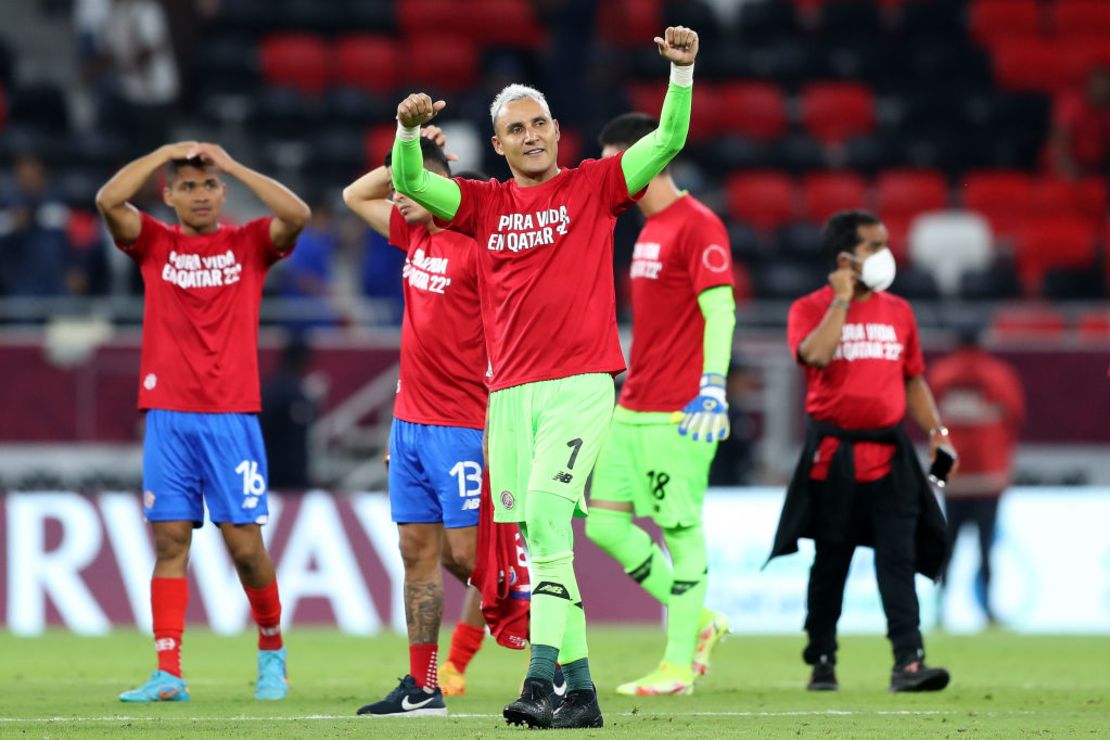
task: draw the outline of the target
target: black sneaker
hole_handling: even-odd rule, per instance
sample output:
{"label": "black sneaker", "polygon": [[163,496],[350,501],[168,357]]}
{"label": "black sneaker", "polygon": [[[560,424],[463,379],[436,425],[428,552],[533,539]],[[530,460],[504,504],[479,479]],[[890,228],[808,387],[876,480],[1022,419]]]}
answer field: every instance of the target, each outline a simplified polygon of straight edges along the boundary
{"label": "black sneaker", "polygon": [[596,685],[589,689],[584,689],[567,692],[561,704],[554,713],[551,728],[558,729],[598,728],[603,727],[604,723],[597,699]]}
{"label": "black sneaker", "polygon": [[400,679],[399,685],[382,700],[359,708],[356,714],[374,716],[447,716],[447,711],[441,690],[437,688],[430,692],[415,684],[415,679],[409,674]]}
{"label": "black sneaker", "polygon": [[890,692],[925,692],[942,690],[948,685],[950,678],[948,671],[943,668],[928,667],[922,660],[916,660],[910,663],[895,667],[891,673]]}
{"label": "black sneaker", "polygon": [[567,684],[561,666],[557,665],[555,671],[552,686],[552,691],[549,696],[549,700],[554,710],[557,710],[563,700],[567,690]]}
{"label": "black sneaker", "polygon": [[806,687],[808,691],[835,691],[839,689],[839,685],[835,672],[835,664],[827,662],[822,662],[814,665],[809,681]]}
{"label": "black sneaker", "polygon": [[552,727],[553,709],[550,697],[553,693],[552,683],[537,678],[526,678],[520,697],[514,702],[504,707],[503,716],[508,724],[515,725],[527,724],[528,728],[537,728],[546,729]]}

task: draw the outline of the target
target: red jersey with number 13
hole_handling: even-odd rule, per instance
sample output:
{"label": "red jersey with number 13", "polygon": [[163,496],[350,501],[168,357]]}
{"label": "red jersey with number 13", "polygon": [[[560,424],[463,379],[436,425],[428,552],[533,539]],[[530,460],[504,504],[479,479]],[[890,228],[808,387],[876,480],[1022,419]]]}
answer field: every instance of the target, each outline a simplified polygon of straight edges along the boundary
{"label": "red jersey with number 13", "polygon": [[705,322],[696,298],[706,289],[733,284],[732,265],[728,236],[723,223],[710,209],[690,195],[684,195],[664,210],[649,217],[635,244],[631,267],[632,341],[629,372],[620,397],[620,406],[639,412],[662,412],[680,410],[698,394],[702,372]]}
{"label": "red jersey with number 13", "polygon": [[138,264],[143,278],[145,296],[138,408],[207,413],[259,413],[258,326],[263,284],[267,269],[289,252],[279,252],[270,239],[270,216],[240,226],[221,225],[212,235],[185,235],[179,225],[170,226],[144,213],[138,238],[130,244],[117,242],[117,246]]}
{"label": "red jersey with number 13", "polygon": [[585,160],[576,168],[563,168],[554,178],[537,186],[521,187],[515,182],[456,180],[461,190],[461,203],[453,220],[442,225],[473,237],[477,243],[483,318],[492,371],[491,391],[523,384],[589,373],[619,373],[625,368],[617,331],[613,269],[613,230],[616,218],[641,195],[629,196],[621,165],[620,155],[600,160]]}

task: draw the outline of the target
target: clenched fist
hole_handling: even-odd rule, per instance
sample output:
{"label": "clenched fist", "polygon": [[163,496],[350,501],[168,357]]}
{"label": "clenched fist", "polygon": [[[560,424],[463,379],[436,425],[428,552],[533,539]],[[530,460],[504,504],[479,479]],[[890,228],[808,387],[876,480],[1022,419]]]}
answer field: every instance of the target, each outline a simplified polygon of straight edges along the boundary
{"label": "clenched fist", "polygon": [[663,37],[655,37],[654,41],[661,56],[678,66],[685,66],[693,64],[699,48],[699,40],[697,32],[683,26],[667,27]]}
{"label": "clenched fist", "polygon": [[430,96],[424,93],[414,93],[405,98],[398,106],[397,113],[397,119],[405,127],[419,126],[428,122],[447,106],[445,101],[441,100],[433,102]]}

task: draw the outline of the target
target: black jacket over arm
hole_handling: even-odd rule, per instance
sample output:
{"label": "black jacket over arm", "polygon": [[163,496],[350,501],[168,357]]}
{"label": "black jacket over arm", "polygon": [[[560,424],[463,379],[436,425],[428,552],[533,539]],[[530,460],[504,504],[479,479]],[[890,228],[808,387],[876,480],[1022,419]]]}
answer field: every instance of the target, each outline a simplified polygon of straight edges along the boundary
{"label": "black jacket over arm", "polygon": [[[917,517],[915,548],[915,571],[935,580],[941,576],[948,557],[947,524],[938,502],[925,476],[909,438],[900,425],[878,429],[848,430],[829,423],[809,418],[803,450],[787,491],[772,551],[768,560],[797,551],[799,538],[844,541],[848,536],[852,494],[855,483],[854,443],[860,441],[894,444],[896,449],[892,462],[893,488],[898,499],[898,510]],[[834,513],[819,520],[812,499],[811,467],[821,439],[829,436],[836,437],[841,442],[830,464],[825,493],[838,499],[822,510]],[[865,536],[856,545],[872,546],[869,538]]]}

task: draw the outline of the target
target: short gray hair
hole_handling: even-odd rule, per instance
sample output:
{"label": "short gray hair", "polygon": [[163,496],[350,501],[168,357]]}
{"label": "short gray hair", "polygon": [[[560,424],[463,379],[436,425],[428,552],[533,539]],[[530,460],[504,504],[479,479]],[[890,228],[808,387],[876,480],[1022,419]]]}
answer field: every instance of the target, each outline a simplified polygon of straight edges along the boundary
{"label": "short gray hair", "polygon": [[550,119],[551,115],[550,108],[543,93],[531,86],[515,83],[507,86],[495,97],[490,107],[491,121],[495,128],[498,114],[505,104],[527,98],[533,99],[540,104]]}

